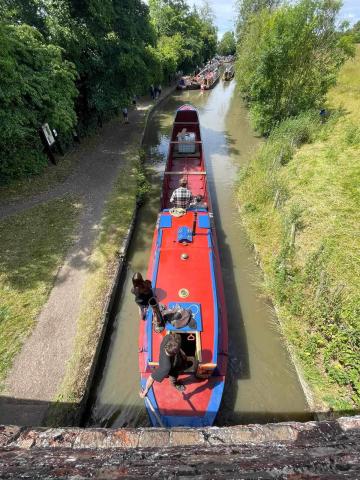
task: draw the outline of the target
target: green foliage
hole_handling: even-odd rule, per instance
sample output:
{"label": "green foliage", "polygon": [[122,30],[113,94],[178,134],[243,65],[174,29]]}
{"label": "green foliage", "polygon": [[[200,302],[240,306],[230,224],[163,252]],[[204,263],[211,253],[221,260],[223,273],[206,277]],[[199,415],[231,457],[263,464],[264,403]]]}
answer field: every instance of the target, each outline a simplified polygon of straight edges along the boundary
{"label": "green foliage", "polygon": [[237,4],[238,15],[237,22],[237,35],[240,39],[244,33],[244,28],[253,15],[259,14],[263,10],[268,10],[270,11],[278,7],[282,2],[282,0],[237,0],[236,4]]}
{"label": "green foliage", "polygon": [[[280,123],[271,133],[267,141],[259,151],[244,174],[240,177],[239,194],[242,205],[242,216],[261,256],[266,275],[268,292],[280,309],[287,331],[296,345],[298,354],[318,388],[320,381],[328,385],[322,398],[335,409],[356,407],[360,406],[360,306],[359,287],[360,283],[357,255],[359,242],[353,237],[354,226],[358,224],[358,195],[359,169],[355,163],[359,134],[358,127],[350,122],[344,126],[344,118],[335,115],[322,125],[317,111],[309,111]],[[291,240],[291,226],[296,228],[295,245]],[[303,144],[305,152],[300,163],[299,149]],[[341,124],[340,137],[332,138]],[[332,135],[324,135],[330,124]],[[338,150],[343,153],[341,166]],[[322,148],[319,144],[320,140],[327,142]],[[340,141],[342,149],[335,149]]]}
{"label": "green foliage", "polygon": [[206,61],[214,55],[216,51],[217,38],[216,29],[213,22],[213,14],[208,2],[204,1],[202,6],[199,11],[194,8],[192,11],[184,0],[150,0],[149,3],[151,19],[152,24],[159,37],[158,44],[158,48],[161,53],[160,59],[164,76],[166,78],[179,69],[185,72],[190,72],[197,66]]}
{"label": "green foliage", "polygon": [[239,43],[237,68],[239,73],[239,87],[250,105],[251,115],[255,128],[262,133],[267,133],[281,120],[307,110],[322,107],[327,90],[335,84],[337,72],[345,60],[352,52],[350,37],[340,36],[336,30],[336,16],[340,7],[339,2],[325,2],[321,0],[301,0],[296,4],[279,7],[273,12],[268,9],[263,9],[256,15],[250,16],[242,31],[243,33]]}
{"label": "green foliage", "polygon": [[42,123],[47,122],[61,134],[70,131],[75,123],[74,100],[76,93],[74,82],[76,76],[73,64],[63,60],[61,50],[58,46],[46,43],[43,37],[36,29],[26,25],[12,25],[0,23],[0,89],[0,122],[2,126],[0,130],[0,182],[4,183],[12,179],[41,172],[46,164],[46,159],[42,153],[42,146],[37,132]]}
{"label": "green foliage", "polygon": [[218,50],[219,55],[223,56],[234,55],[236,51],[236,45],[234,33],[231,31],[227,32],[225,32],[223,36],[218,45],[217,52]]}
{"label": "green foliage", "polygon": [[72,0],[60,0],[56,2],[44,0],[47,13],[46,28],[48,37],[64,48],[66,57],[75,64],[79,75],[77,86],[80,94],[76,106],[79,119],[86,128],[96,119],[100,119],[109,112],[115,112],[123,105],[127,103],[133,94],[145,91],[150,83],[154,81],[153,74],[159,71],[159,60],[151,48],[155,43],[154,33],[149,23],[148,7],[139,0],[93,0],[89,2],[76,2]]}
{"label": "green foliage", "polygon": [[47,163],[38,134],[39,127],[45,122],[58,131],[64,145],[70,138],[77,119],[80,134],[90,132],[105,119],[117,114],[121,107],[128,104],[133,95],[147,92],[150,84],[168,81],[178,69],[189,72],[215,54],[216,46],[216,31],[209,3],[205,0],[201,8],[191,10],[184,0],[151,0],[148,7],[142,0],[5,0],[0,5],[2,22],[0,26],[0,120],[3,127],[0,133],[0,182],[6,182],[15,178],[41,172]]}
{"label": "green foliage", "polygon": [[142,205],[146,197],[150,190],[150,184],[147,179],[146,174],[145,168],[144,164],[146,159],[146,153],[144,149],[140,149],[138,157],[134,160],[133,165],[133,172],[136,179],[136,200],[138,205]]}
{"label": "green foliage", "polygon": [[350,124],[348,128],[346,133],[345,140],[348,145],[355,146],[359,146],[360,144],[360,130],[359,126],[352,124]]}
{"label": "green foliage", "polygon": [[360,43],[360,21],[359,21],[355,23],[351,29],[349,29],[347,33],[351,34],[354,42],[356,43]]}

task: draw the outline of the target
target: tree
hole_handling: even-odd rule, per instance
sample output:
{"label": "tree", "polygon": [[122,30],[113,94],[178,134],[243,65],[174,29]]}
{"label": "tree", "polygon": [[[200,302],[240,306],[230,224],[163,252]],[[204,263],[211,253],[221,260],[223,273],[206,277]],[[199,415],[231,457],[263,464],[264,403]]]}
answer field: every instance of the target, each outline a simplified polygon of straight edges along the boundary
{"label": "tree", "polygon": [[1,184],[11,179],[40,172],[48,162],[42,152],[42,148],[38,132],[39,127],[44,123],[48,123],[60,133],[67,133],[72,129],[76,121],[74,109],[74,99],[76,95],[75,83],[76,73],[74,65],[63,59],[61,50],[58,46],[46,43],[42,35],[34,28],[27,25],[11,25],[0,23],[0,93],[0,121],[1,125],[0,134],[0,174]]}
{"label": "tree", "polygon": [[219,54],[223,56],[234,55],[236,51],[236,44],[235,39],[234,32],[230,31],[229,32],[225,32],[223,36],[218,45],[218,46],[217,50]]}
{"label": "tree", "polygon": [[354,24],[352,28],[349,30],[353,37],[355,43],[360,43],[360,21],[358,21],[358,22]]}
{"label": "tree", "polygon": [[250,105],[251,113],[255,127],[262,133],[269,132],[274,125],[287,117],[296,115],[303,111],[313,108],[319,108],[323,103],[326,92],[335,82],[339,67],[352,52],[349,37],[339,36],[336,26],[336,17],[340,7],[339,2],[330,0],[301,0],[297,5],[286,5],[273,11],[263,10],[250,18],[244,30],[244,35],[239,44],[237,68],[239,72],[239,86]]}
{"label": "tree", "polygon": [[[198,11],[195,7],[191,10],[184,0],[149,0],[150,15],[152,24],[159,37],[158,42],[159,48],[163,48],[166,44],[167,58],[178,58],[176,69],[180,69],[185,72],[189,72],[199,65],[213,56],[216,52],[217,34],[216,28],[213,23],[214,16],[210,6],[209,2],[205,0]],[[170,65],[174,65],[163,58],[164,62],[167,62],[167,66],[163,66],[164,73],[168,74]],[[169,49],[171,47],[175,50],[170,54]],[[176,38],[176,42],[169,40]]]}
{"label": "tree", "polygon": [[67,0],[44,0],[46,11],[46,26],[49,37],[64,49],[66,58],[75,64],[79,74],[77,85],[79,92],[76,109],[80,122],[86,129],[103,117],[115,112],[136,92],[144,91],[153,79],[152,71],[159,68],[157,57],[149,46],[154,46],[156,41],[154,32],[150,24],[149,9],[141,0],[93,0],[89,1]]}
{"label": "tree", "polygon": [[239,39],[242,34],[243,29],[247,23],[253,15],[258,13],[265,9],[271,11],[278,7],[282,2],[284,0],[237,0],[237,8],[238,12],[237,25],[237,35]]}

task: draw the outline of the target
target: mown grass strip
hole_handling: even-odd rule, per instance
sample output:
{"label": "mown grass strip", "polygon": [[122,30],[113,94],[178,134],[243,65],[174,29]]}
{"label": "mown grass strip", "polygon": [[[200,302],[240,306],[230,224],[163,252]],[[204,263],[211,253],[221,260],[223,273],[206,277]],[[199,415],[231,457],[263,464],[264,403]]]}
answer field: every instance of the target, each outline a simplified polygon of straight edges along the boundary
{"label": "mown grass strip", "polygon": [[359,230],[360,220],[360,127],[360,100],[358,80],[360,76],[360,46],[355,60],[350,60],[342,69],[337,87],[330,91],[328,108],[332,111],[327,123],[322,124],[317,112],[309,112],[284,122],[275,130],[241,177],[238,193],[243,221],[260,254],[266,278],[265,288],[279,308],[285,336],[293,345],[307,380],[313,389],[319,410],[330,408],[340,412],[359,409],[360,401],[360,242]]}
{"label": "mown grass strip", "polygon": [[35,324],[36,318],[47,299],[55,280],[57,271],[73,241],[80,208],[75,199],[70,197],[66,197],[48,202],[7,218],[0,222],[0,376],[0,385],[6,376],[16,355]]}

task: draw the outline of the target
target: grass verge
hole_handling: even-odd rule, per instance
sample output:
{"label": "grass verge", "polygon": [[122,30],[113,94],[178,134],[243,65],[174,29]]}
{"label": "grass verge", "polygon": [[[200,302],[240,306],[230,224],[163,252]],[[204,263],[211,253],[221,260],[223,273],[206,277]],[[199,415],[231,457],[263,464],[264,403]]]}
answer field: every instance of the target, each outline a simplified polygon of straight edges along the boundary
{"label": "grass verge", "polygon": [[330,409],[340,412],[357,411],[360,405],[360,245],[359,227],[360,221],[360,126],[360,46],[356,58],[347,62],[340,74],[338,84],[328,95],[328,107],[332,112],[326,124],[320,122],[318,112],[310,112],[284,122],[277,127],[245,171],[241,173],[238,191],[242,219],[260,255],[265,275],[265,288],[278,307],[285,336],[292,345],[305,376],[314,393],[316,408],[320,411]]}
{"label": "grass verge", "polygon": [[76,162],[76,157],[70,153],[58,161],[60,162],[56,165],[49,164],[44,171],[39,175],[17,180],[7,185],[0,187],[0,203],[5,203],[10,200],[14,201],[18,201],[49,190],[56,185],[65,181],[68,176],[73,169]]}
{"label": "grass verge", "polygon": [[71,425],[78,422],[79,408],[87,387],[89,371],[97,348],[103,325],[102,323],[105,303],[108,297],[119,260],[119,250],[127,232],[136,206],[136,202],[141,202],[147,190],[147,184],[142,162],[143,152],[134,149],[128,156],[129,161],[119,174],[105,207],[100,229],[98,240],[91,256],[91,267],[84,290],[81,309],[78,320],[74,351],[68,365],[64,380],[54,404],[50,407],[45,424],[50,426]]}
{"label": "grass verge", "polygon": [[73,241],[80,207],[76,203],[74,198],[66,197],[61,199],[54,200],[5,219],[0,222],[0,378],[0,389],[3,381],[24,341],[33,328],[36,318],[47,299],[56,277],[57,270],[62,263],[69,248]]}

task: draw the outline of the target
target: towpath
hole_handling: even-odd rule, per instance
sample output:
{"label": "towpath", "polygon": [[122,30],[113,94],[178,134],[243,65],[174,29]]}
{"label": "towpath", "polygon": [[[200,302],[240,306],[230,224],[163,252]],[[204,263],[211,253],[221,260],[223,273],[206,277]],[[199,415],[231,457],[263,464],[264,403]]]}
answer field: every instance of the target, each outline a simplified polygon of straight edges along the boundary
{"label": "towpath", "polygon": [[[56,395],[64,376],[67,362],[71,357],[80,305],[81,292],[84,286],[89,266],[89,259],[95,242],[105,203],[114,181],[125,162],[128,154],[133,148],[139,146],[147,113],[153,102],[144,99],[138,103],[137,109],[129,111],[130,124],[126,125],[118,118],[106,123],[95,139],[86,140],[72,155],[76,155],[76,167],[66,180],[51,190],[20,201],[14,201],[0,205],[0,219],[26,210],[38,204],[69,194],[80,196],[83,207],[76,241],[59,270],[51,293],[38,318],[36,326],[18,355],[6,380],[5,390],[0,397],[0,424],[41,425],[43,418],[50,403]],[[163,91],[162,98],[166,97],[173,89],[169,87]]]}

